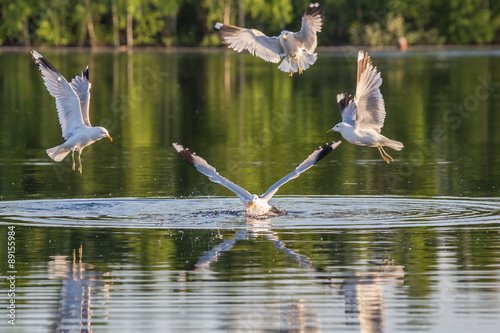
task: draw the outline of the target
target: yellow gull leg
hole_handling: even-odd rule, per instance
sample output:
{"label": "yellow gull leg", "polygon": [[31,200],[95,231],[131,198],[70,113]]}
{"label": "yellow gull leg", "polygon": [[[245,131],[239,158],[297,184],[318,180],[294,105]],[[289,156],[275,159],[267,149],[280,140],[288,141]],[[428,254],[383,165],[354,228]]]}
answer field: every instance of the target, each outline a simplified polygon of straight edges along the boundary
{"label": "yellow gull leg", "polygon": [[383,146],[380,146],[380,147],[382,151],[385,155],[387,157],[392,161],[390,162],[393,162],[393,158],[387,153],[385,151],[383,148]]}
{"label": "yellow gull leg", "polygon": [[386,161],[389,165],[390,163],[390,162],[388,158],[383,154],[383,148],[382,150],[381,146],[377,146],[378,149],[381,155],[385,162]]}
{"label": "yellow gull leg", "polygon": [[78,171],[79,169],[80,174],[82,174],[82,170],[81,155],[81,151],[79,151],[78,154],[79,166]]}
{"label": "yellow gull leg", "polygon": [[74,148],[72,151],[72,159],[73,163],[72,166],[72,170],[75,171],[75,165],[74,152]]}

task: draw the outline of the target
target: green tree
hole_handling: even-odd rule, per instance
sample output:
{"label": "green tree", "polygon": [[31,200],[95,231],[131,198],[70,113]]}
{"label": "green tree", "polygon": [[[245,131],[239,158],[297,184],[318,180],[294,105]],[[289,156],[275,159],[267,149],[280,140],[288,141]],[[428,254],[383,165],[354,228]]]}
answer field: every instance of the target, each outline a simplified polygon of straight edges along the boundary
{"label": "green tree", "polygon": [[489,1],[461,0],[452,0],[446,3],[449,5],[448,11],[449,15],[449,21],[447,25],[447,32],[450,42],[462,44],[467,43],[487,43],[492,42],[500,26],[500,18],[497,16],[495,17],[489,7]]}
{"label": "green tree", "polygon": [[77,5],[69,0],[55,0],[53,1],[46,1],[40,4],[40,10],[37,14],[38,17],[35,25],[36,27],[36,32],[37,42],[47,45],[54,46],[62,46],[74,44],[76,40],[76,31],[73,25],[72,15]]}
{"label": "green tree", "polygon": [[38,12],[40,9],[38,5],[39,2],[32,0],[21,0],[13,2],[4,0],[1,4],[2,11],[0,29],[0,45],[8,42],[12,44],[23,44],[27,46],[31,46],[31,29],[29,21],[34,12]]}

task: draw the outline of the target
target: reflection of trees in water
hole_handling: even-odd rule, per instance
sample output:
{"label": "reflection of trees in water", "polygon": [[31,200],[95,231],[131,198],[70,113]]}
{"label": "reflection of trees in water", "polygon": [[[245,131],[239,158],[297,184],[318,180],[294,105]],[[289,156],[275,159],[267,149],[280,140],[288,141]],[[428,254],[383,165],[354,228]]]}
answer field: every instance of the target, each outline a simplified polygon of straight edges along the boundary
{"label": "reflection of trees in water", "polygon": [[[73,262],[68,261],[66,256],[58,255],[50,257],[53,259],[48,264],[48,273],[50,279],[61,279],[62,283],[59,300],[59,304],[57,318],[53,326],[54,331],[59,332],[72,332],[76,331],[85,332],[92,332],[92,311],[93,303],[97,302],[92,299],[93,289],[98,289],[99,295],[102,295],[101,301],[104,305],[109,298],[110,294],[109,289],[111,284],[102,278],[109,275],[104,273],[93,270],[93,266],[82,262],[83,249],[80,245],[78,260],[76,262],[76,257],[75,250],[73,250]],[[106,306],[102,306],[106,317],[108,311]]]}
{"label": "reflection of trees in water", "polygon": [[[394,259],[386,258],[381,266],[377,266],[372,272],[357,272],[351,277],[340,279],[332,279],[326,282],[333,288],[338,289],[338,294],[343,295],[345,300],[346,325],[358,325],[361,332],[384,332],[385,322],[384,285],[402,285],[404,274],[404,266],[394,266]],[[235,307],[231,313],[234,321],[238,322],[237,327],[254,328],[268,327],[273,329],[286,327],[294,331],[320,331],[321,324],[317,309],[309,301],[299,298],[284,302],[277,302],[268,298],[249,304],[245,301],[245,306],[240,309]],[[235,236],[224,241],[201,255],[195,265],[195,270],[202,271],[210,269],[211,264],[217,261],[224,252],[231,251],[237,242],[253,238],[261,237],[273,243],[274,247],[298,263],[299,267],[308,269],[314,277],[317,270],[311,259],[286,246],[284,242],[280,240],[278,234],[270,229],[271,224],[269,220],[257,220],[247,219],[247,229],[238,231]],[[225,328],[235,328],[234,324]],[[318,275],[316,279],[323,279]]]}

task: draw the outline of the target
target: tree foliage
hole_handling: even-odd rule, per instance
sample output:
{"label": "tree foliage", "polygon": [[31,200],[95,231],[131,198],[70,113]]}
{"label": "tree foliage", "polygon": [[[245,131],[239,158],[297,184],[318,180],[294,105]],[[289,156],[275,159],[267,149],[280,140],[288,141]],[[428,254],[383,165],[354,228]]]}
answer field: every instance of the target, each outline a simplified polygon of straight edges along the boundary
{"label": "tree foliage", "polygon": [[[274,1],[254,0],[102,0],[97,2],[88,0],[0,0],[0,46],[35,45],[60,46],[112,46],[131,45],[176,46],[199,46],[220,44],[215,35],[213,25],[217,21],[257,28],[269,35],[278,35],[281,29],[300,30],[300,18],[310,2],[306,0],[278,0]],[[395,39],[404,35],[410,44],[473,43],[489,43],[500,42],[500,2],[477,0],[421,0],[417,1],[397,0],[385,0],[377,2],[369,0],[324,0],[321,4],[325,11],[323,30],[319,37],[321,45],[340,45],[348,43],[378,45],[394,44]]]}

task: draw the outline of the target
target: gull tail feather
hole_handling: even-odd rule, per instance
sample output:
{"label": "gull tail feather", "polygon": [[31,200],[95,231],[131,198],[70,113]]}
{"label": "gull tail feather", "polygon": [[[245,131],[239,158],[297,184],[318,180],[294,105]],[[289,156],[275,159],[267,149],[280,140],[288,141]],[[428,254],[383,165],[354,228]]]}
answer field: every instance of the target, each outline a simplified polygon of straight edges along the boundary
{"label": "gull tail feather", "polygon": [[310,67],[310,65],[314,64],[317,59],[317,53],[303,53],[299,60],[300,69],[305,70]]}
{"label": "gull tail feather", "polygon": [[300,57],[298,62],[294,60],[290,61],[288,56],[286,56],[278,67],[281,71],[286,72],[290,72],[290,68],[294,73],[298,72],[299,66],[300,64],[300,69],[303,71],[310,67],[313,63],[314,64],[317,58],[317,53],[303,53]]}
{"label": "gull tail feather", "polygon": [[71,148],[66,147],[62,147],[61,145],[46,150],[46,152],[50,158],[57,162],[61,162],[71,151]]}
{"label": "gull tail feather", "polygon": [[395,150],[399,151],[403,149],[404,147],[404,146],[401,142],[389,139],[388,139],[386,143],[385,141],[385,145]]}
{"label": "gull tail feather", "polygon": [[281,63],[277,68],[284,72],[290,72],[290,68],[291,68],[289,59],[287,58],[289,57],[285,57]]}

